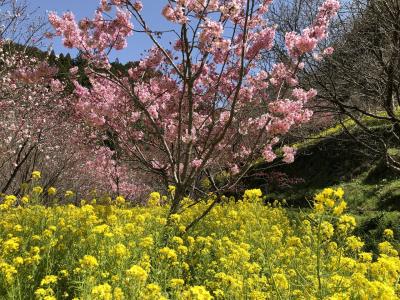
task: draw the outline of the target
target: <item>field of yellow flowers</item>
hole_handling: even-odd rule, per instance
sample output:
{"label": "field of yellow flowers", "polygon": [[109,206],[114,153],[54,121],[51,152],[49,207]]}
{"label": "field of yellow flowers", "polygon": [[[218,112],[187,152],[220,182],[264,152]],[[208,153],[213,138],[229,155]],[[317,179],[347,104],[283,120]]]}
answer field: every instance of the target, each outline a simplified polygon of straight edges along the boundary
{"label": "field of yellow flowers", "polygon": [[[300,213],[297,218],[289,218],[286,210],[278,203],[267,205],[263,203],[260,190],[247,190],[240,201],[223,197],[220,203],[192,231],[186,232],[186,225],[205,209],[208,201],[192,206],[180,215],[171,215],[171,225],[167,227],[168,205],[158,205],[163,199],[159,193],[151,193],[148,207],[130,207],[121,196],[106,204],[94,199],[84,202],[80,206],[70,205],[43,206],[38,204],[41,195],[58,193],[55,189],[44,191],[37,188],[22,199],[11,195],[0,196],[0,299],[97,299],[102,300],[145,299],[261,299],[399,299],[400,293],[399,285],[400,261],[398,253],[392,244],[393,232],[389,228],[382,233],[386,240],[378,245],[380,253],[363,252],[363,241],[351,233],[356,224],[354,217],[345,214],[346,203],[343,199],[343,190],[326,189],[315,197],[314,208],[306,213]],[[191,205],[191,200],[186,198],[186,205]]]}

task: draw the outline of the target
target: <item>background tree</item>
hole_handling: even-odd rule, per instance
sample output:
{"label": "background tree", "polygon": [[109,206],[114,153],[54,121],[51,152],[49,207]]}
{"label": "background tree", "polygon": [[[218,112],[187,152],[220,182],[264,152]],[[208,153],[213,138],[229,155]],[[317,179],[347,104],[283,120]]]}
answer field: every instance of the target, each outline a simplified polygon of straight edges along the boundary
{"label": "background tree", "polygon": [[[319,89],[318,101],[316,109],[333,116],[333,120],[339,121],[350,138],[355,140],[364,147],[364,153],[375,158],[382,158],[387,165],[396,171],[400,171],[400,166],[395,149],[398,148],[400,135],[398,108],[399,102],[400,30],[400,2],[396,0],[353,0],[348,3],[340,21],[334,24],[333,29],[332,41],[335,47],[335,52],[329,59],[322,62],[309,62],[304,70],[303,86],[313,86]],[[376,123],[385,124],[385,130],[375,127]],[[357,133],[353,134],[355,128]]]}
{"label": "background tree", "polygon": [[0,0],[0,41],[11,41],[14,43],[9,45],[9,46],[18,44],[20,48],[23,47],[43,45],[42,42],[44,38],[44,34],[48,29],[48,23],[44,17],[39,15],[37,10],[28,4],[28,1],[4,0]]}
{"label": "background tree", "polygon": [[[30,181],[31,171],[42,170],[42,182],[45,189],[55,184],[62,189],[74,189],[77,194],[84,196],[95,189],[100,193],[104,192],[110,195],[122,193],[126,196],[141,200],[143,199],[136,186],[136,177],[118,162],[114,153],[103,143],[99,143],[100,139],[91,137],[92,132],[86,127],[79,123],[69,105],[72,84],[67,85],[71,67],[85,68],[84,60],[79,59],[73,60],[69,55],[57,57],[53,51],[47,53],[40,50],[35,46],[41,46],[47,26],[47,20],[40,18],[27,2],[15,1],[0,1],[0,75],[0,193],[22,193],[21,184]],[[142,182],[140,190],[148,191]],[[67,82],[65,86],[58,80],[60,79]]]}

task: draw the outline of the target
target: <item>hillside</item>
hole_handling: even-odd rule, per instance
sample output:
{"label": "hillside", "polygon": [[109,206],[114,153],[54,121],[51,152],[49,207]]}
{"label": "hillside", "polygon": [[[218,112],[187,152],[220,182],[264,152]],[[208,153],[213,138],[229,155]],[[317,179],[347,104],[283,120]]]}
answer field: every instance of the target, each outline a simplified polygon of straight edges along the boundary
{"label": "hillside", "polygon": [[[252,173],[257,174],[245,183],[247,188],[259,186],[264,186],[267,193],[267,198],[271,200],[285,199],[288,205],[295,211],[308,209],[313,198],[316,193],[326,187],[340,187],[344,189],[349,210],[357,217],[359,224],[357,231],[367,241],[367,245],[372,248],[380,232],[385,228],[391,228],[400,232],[400,175],[387,168],[383,161],[367,152],[355,141],[351,139],[338,126],[325,130],[312,138],[297,144],[298,154],[294,163],[290,164],[282,164],[274,167],[264,163],[259,164]],[[385,134],[387,127],[384,123],[371,120],[373,130],[381,134]],[[351,133],[356,136],[362,134],[354,126]],[[397,151],[393,143],[391,151]],[[272,177],[264,174],[277,174]]]}

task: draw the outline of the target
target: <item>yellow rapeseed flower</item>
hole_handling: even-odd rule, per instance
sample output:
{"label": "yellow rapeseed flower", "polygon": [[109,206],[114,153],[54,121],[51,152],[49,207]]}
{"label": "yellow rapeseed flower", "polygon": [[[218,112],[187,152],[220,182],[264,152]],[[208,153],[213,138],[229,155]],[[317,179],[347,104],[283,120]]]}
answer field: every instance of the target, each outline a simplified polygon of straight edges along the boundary
{"label": "yellow rapeseed flower", "polygon": [[40,286],[44,286],[53,284],[57,283],[58,279],[58,277],[54,275],[46,275],[41,281]]}
{"label": "yellow rapeseed flower", "polygon": [[393,239],[394,235],[394,233],[392,229],[385,229],[383,233],[384,237],[388,239]]}
{"label": "yellow rapeseed flower", "polygon": [[349,236],[351,237],[347,237],[346,241],[348,248],[352,251],[358,251],[364,246],[364,242],[362,242],[360,238],[355,236]]}
{"label": "yellow rapeseed flower", "polygon": [[283,274],[277,273],[272,276],[274,283],[277,289],[287,289],[289,288],[289,284],[287,279],[285,275]]}
{"label": "yellow rapeseed flower", "polygon": [[75,194],[73,191],[69,190],[67,190],[64,195],[66,198],[72,198]]}
{"label": "yellow rapeseed flower", "polygon": [[335,208],[334,206],[333,213],[338,216],[341,215],[346,208],[347,207],[347,203],[345,201],[341,201]]}
{"label": "yellow rapeseed flower", "polygon": [[82,268],[94,268],[99,266],[97,259],[93,256],[89,255],[86,255],[81,259],[79,261]]}
{"label": "yellow rapeseed flower", "polygon": [[28,204],[29,202],[29,196],[26,195],[21,198],[21,202],[24,204]]}
{"label": "yellow rapeseed flower", "polygon": [[117,286],[114,290],[113,295],[113,300],[124,300],[125,298],[124,294],[122,289],[118,287]]}
{"label": "yellow rapeseed flower", "polygon": [[19,257],[15,257],[13,260],[13,264],[17,266],[23,265],[24,261],[24,259],[22,257],[18,256]]}
{"label": "yellow rapeseed flower", "polygon": [[143,283],[144,282],[147,280],[148,276],[147,272],[140,266],[138,265],[133,265],[131,268],[126,271],[127,276],[134,279],[135,280]]}
{"label": "yellow rapeseed flower", "polygon": [[168,192],[172,194],[174,194],[176,190],[176,187],[172,185],[169,185],[168,188]]}
{"label": "yellow rapeseed flower", "polygon": [[115,256],[119,258],[127,258],[129,254],[129,252],[125,245],[121,244],[123,243],[119,243],[115,245],[110,249],[110,254]]}
{"label": "yellow rapeseed flower", "polygon": [[33,171],[31,175],[31,177],[33,180],[37,180],[41,178],[41,172],[39,171]]}
{"label": "yellow rapeseed flower", "polygon": [[160,203],[161,196],[160,193],[156,192],[152,192],[149,197],[148,201],[148,205],[151,206],[158,206]]}
{"label": "yellow rapeseed flower", "polygon": [[39,195],[43,192],[43,188],[40,186],[36,186],[32,188],[33,193],[34,193],[38,195]]}
{"label": "yellow rapeseed flower", "polygon": [[163,258],[168,259],[173,261],[177,261],[177,255],[174,249],[172,249],[168,247],[165,247],[161,249],[160,248],[159,252]]}
{"label": "yellow rapeseed flower", "polygon": [[179,223],[181,220],[181,216],[178,214],[171,214],[170,217],[171,222],[175,224],[179,224]]}
{"label": "yellow rapeseed flower", "polygon": [[328,239],[332,237],[334,233],[334,228],[332,224],[326,221],[323,221],[321,224],[321,231],[324,236],[324,237],[328,238]]}
{"label": "yellow rapeseed flower", "polygon": [[250,201],[255,201],[253,202],[259,201],[262,196],[262,192],[261,189],[250,189],[245,191],[243,196],[243,200]]}
{"label": "yellow rapeseed flower", "polygon": [[194,287],[190,287],[187,291],[183,292],[182,297],[182,299],[189,300],[212,300],[213,298],[211,295],[204,286],[192,286]]}
{"label": "yellow rapeseed flower", "polygon": [[143,238],[142,238],[139,244],[140,247],[147,248],[151,248],[154,244],[154,240],[152,236],[148,236]]}
{"label": "yellow rapeseed flower", "polygon": [[3,250],[5,253],[9,253],[18,251],[20,246],[21,240],[19,237],[13,237],[9,239],[5,241],[4,240],[3,246]]}
{"label": "yellow rapeseed flower", "polygon": [[49,196],[53,196],[57,193],[57,189],[53,187],[49,187],[47,191],[47,192]]}
{"label": "yellow rapeseed flower", "polygon": [[173,288],[175,288],[183,286],[185,282],[183,281],[185,280],[181,279],[174,278],[170,280],[170,286]]}
{"label": "yellow rapeseed flower", "polygon": [[388,241],[384,241],[384,242],[378,244],[379,253],[384,254],[391,256],[396,256],[398,255],[398,251],[394,249],[393,245],[389,242]]}
{"label": "yellow rapeseed flower", "polygon": [[93,297],[93,299],[100,300],[112,300],[113,295],[112,294],[112,287],[107,283],[99,285],[98,285],[92,288],[91,293]]}
{"label": "yellow rapeseed flower", "polygon": [[[173,217],[177,225],[172,228],[164,228],[169,207],[168,200],[153,194],[159,201],[156,207],[137,206],[126,208],[121,205],[112,205],[109,195],[90,194],[88,199],[98,198],[101,205],[85,205],[81,207],[72,205],[56,206],[27,205],[13,208],[19,200],[13,195],[0,194],[0,299],[6,297],[5,293],[9,291],[31,295],[37,300],[52,300],[59,298],[124,300],[135,299],[148,300],[183,299],[246,299],[253,300],[276,299],[316,299],[322,295],[318,287],[318,269],[323,290],[323,297],[330,299],[397,299],[399,292],[400,260],[393,232],[389,229],[380,233],[388,240],[375,246],[380,250],[374,257],[372,253],[362,252],[364,241],[350,232],[357,226],[354,216],[343,214],[345,203],[340,189],[327,189],[316,196],[315,205],[321,205],[321,213],[315,210],[298,213],[299,220],[292,220],[286,210],[279,205],[265,205],[260,201],[245,201],[225,200],[219,204],[188,234],[180,234],[179,230],[204,211],[218,195],[213,195]],[[47,263],[57,274],[49,276],[44,267]],[[43,203],[42,196],[33,194],[34,204]],[[247,197],[262,198],[258,192],[249,192]],[[191,282],[201,282],[204,286],[190,286]],[[185,200],[188,206],[194,201],[187,196]],[[20,290],[18,283],[24,283],[24,291]],[[67,294],[72,288],[75,295]],[[70,285],[81,281],[83,285]]]}
{"label": "yellow rapeseed flower", "polygon": [[372,253],[366,252],[363,252],[359,253],[360,260],[363,262],[371,262],[372,260]]}
{"label": "yellow rapeseed flower", "polygon": [[124,197],[122,196],[117,196],[115,200],[117,204],[121,205],[125,204],[126,201]]}

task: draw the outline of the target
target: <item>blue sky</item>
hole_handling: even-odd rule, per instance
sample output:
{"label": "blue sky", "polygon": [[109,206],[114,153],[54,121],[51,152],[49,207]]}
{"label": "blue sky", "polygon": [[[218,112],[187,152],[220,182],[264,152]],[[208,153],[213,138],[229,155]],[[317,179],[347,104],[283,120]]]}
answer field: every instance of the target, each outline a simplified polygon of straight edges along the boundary
{"label": "blue sky", "polygon": [[[49,11],[55,11],[60,14],[65,11],[72,11],[78,20],[84,17],[92,17],[95,9],[98,6],[99,0],[28,0],[28,3],[34,8],[39,8],[37,13],[44,14]],[[133,61],[139,59],[144,51],[152,46],[150,39],[146,35],[139,33],[135,33],[128,41],[128,47],[121,51],[113,51],[110,56],[113,61],[117,57],[122,62]],[[164,30],[171,27],[171,23],[167,22],[161,15],[161,11],[166,2],[165,0],[143,0],[144,7],[143,10],[143,14],[147,22],[153,30]],[[61,40],[61,38],[57,37],[51,41],[54,49],[57,54],[70,52],[73,57],[77,53],[63,47]],[[172,36],[165,36],[162,40],[165,45],[170,39],[171,41]]]}

